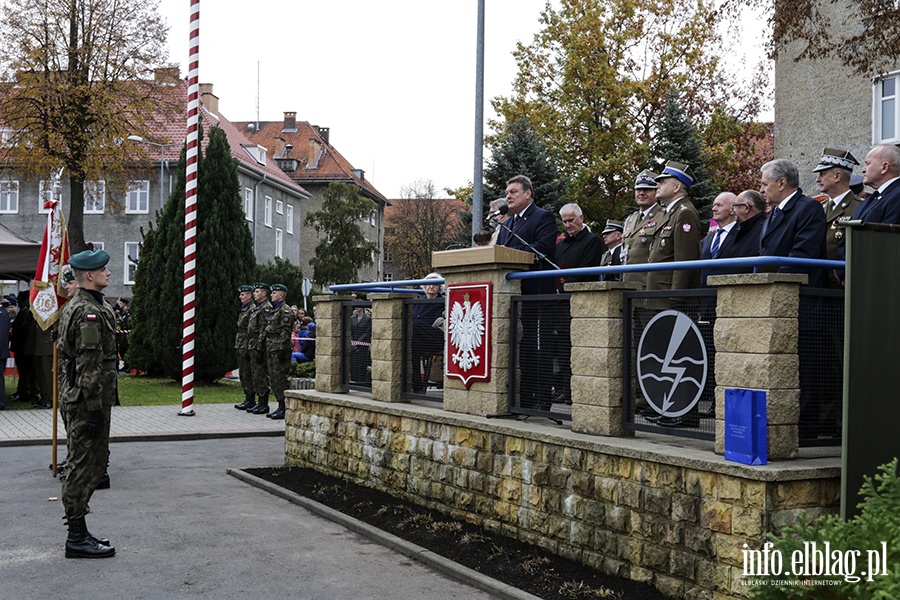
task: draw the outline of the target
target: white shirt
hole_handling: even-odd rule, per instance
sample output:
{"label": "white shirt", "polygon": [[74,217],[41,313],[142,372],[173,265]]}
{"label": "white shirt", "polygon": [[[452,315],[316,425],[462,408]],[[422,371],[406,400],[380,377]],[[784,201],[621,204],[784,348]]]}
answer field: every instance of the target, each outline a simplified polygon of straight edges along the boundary
{"label": "white shirt", "polygon": [[[718,231],[722,231],[721,235],[719,235],[719,240],[720,248],[725,239],[732,229],[736,224],[736,221],[732,221],[732,222],[728,224],[723,226],[719,226]],[[716,235],[716,232],[713,232],[712,235]]]}
{"label": "white shirt", "polygon": [[879,193],[883,194],[887,187],[893,183],[895,181],[900,178],[895,177],[886,182],[879,187],[878,190]]}
{"label": "white shirt", "polygon": [[835,209],[838,206],[847,195],[850,191],[851,190],[848,190],[843,193],[833,198],[832,199],[832,205]]}

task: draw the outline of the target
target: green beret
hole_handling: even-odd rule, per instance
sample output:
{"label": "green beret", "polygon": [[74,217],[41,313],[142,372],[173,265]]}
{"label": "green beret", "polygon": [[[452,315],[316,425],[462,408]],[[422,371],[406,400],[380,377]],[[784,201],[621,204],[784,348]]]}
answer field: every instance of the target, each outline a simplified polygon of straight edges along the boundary
{"label": "green beret", "polygon": [[248,292],[252,292],[254,289],[254,287],[250,285],[242,285],[238,287],[238,291],[239,293]]}
{"label": "green beret", "polygon": [[262,289],[268,291],[271,289],[268,283],[258,282],[254,284],[254,289]]}
{"label": "green beret", "polygon": [[286,286],[282,284],[273,284],[271,287],[271,291],[279,291],[287,293],[289,291],[288,290]]}
{"label": "green beret", "polygon": [[70,257],[69,264],[75,269],[83,271],[92,271],[100,269],[106,266],[110,260],[110,256],[106,251],[102,250],[87,250]]}

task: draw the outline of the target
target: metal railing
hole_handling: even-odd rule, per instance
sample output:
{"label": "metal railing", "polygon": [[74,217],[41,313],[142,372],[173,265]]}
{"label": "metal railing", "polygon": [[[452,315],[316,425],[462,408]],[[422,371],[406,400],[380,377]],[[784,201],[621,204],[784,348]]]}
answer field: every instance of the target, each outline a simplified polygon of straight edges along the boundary
{"label": "metal railing", "polygon": [[445,338],[442,323],[435,323],[439,319],[444,319],[444,297],[431,299],[425,298],[407,299],[403,300],[403,396],[437,402],[443,402],[443,372],[445,352]]}

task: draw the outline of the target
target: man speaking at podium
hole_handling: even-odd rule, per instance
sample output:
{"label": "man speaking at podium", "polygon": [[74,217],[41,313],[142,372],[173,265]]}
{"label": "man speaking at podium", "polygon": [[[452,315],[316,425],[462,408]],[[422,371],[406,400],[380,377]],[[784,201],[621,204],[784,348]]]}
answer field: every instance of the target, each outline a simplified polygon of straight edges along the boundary
{"label": "man speaking at podium", "polygon": [[[530,270],[549,270],[558,268],[552,263],[557,235],[557,225],[552,213],[534,204],[532,183],[525,175],[518,175],[507,181],[506,198],[510,216],[501,227],[497,244],[535,254],[535,263]],[[542,314],[551,315],[550,307],[544,312],[541,301],[522,303],[521,317],[522,333],[519,349],[520,407],[541,410],[550,410],[551,361],[550,346],[552,336],[552,323],[546,322],[542,331],[541,322]],[[521,280],[522,295],[555,294],[555,277]]]}

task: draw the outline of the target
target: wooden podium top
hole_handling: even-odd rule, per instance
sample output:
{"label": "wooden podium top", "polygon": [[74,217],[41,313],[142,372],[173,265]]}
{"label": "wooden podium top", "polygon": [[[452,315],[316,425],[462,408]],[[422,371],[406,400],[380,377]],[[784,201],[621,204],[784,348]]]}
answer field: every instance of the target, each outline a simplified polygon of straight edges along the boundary
{"label": "wooden podium top", "polygon": [[432,252],[432,267],[436,270],[446,267],[497,264],[528,266],[534,263],[535,257],[532,253],[497,245],[491,246],[482,246],[453,250]]}

